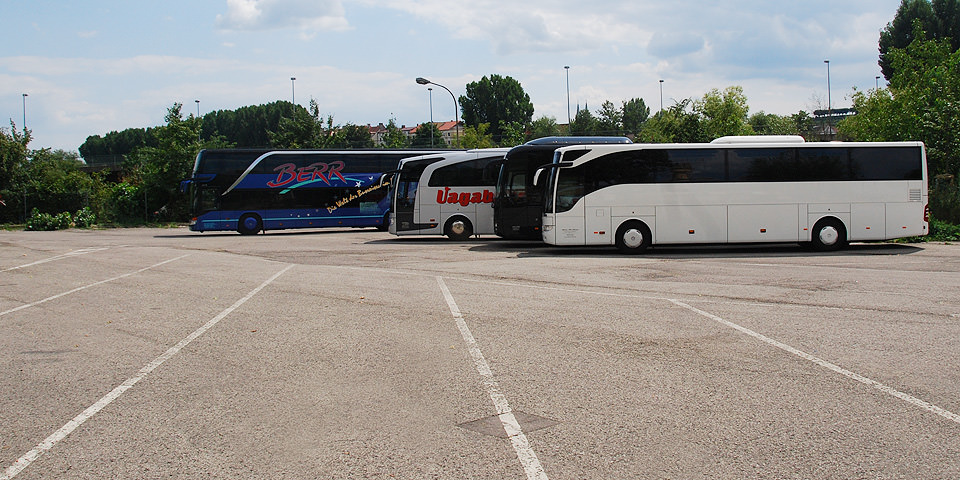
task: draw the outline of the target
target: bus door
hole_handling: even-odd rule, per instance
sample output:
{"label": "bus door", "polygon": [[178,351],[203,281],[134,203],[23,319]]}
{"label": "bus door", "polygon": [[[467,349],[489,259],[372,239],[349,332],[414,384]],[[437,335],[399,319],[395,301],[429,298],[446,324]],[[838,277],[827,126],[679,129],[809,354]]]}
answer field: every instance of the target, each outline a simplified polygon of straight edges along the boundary
{"label": "bus door", "polygon": [[[396,199],[394,206],[395,218],[394,224],[397,230],[407,230],[411,229],[414,222],[414,208],[417,189],[419,182],[401,179],[397,184]],[[400,175],[404,175],[402,170]]]}
{"label": "bus door", "polygon": [[423,190],[426,194],[416,199],[416,204],[414,216],[414,222],[421,224],[433,224],[439,222],[441,217],[441,206],[437,199],[443,195],[443,188],[437,187],[423,188]]}
{"label": "bus door", "polygon": [[216,230],[221,228],[220,223],[222,219],[221,211],[221,188],[207,183],[202,183],[194,182],[192,188],[194,188],[191,209],[193,215],[190,228],[195,231]]}
{"label": "bus door", "polygon": [[417,191],[420,185],[420,178],[426,167],[432,163],[443,159],[443,157],[412,160],[402,163],[396,182],[393,187],[396,191],[393,209],[395,215],[390,227],[391,231],[398,232],[405,231],[409,232],[419,229],[418,221],[415,214],[420,199],[417,196]]}
{"label": "bus door", "polygon": [[560,170],[556,188],[556,200],[555,205],[556,209],[555,222],[557,245],[571,244],[576,245],[583,245],[586,239],[585,232],[585,207],[583,199],[584,193],[584,185],[582,174],[576,173]]}
{"label": "bus door", "polygon": [[606,207],[584,205],[584,227],[585,245],[608,245],[613,243],[614,233],[610,231],[611,227],[610,208]]}

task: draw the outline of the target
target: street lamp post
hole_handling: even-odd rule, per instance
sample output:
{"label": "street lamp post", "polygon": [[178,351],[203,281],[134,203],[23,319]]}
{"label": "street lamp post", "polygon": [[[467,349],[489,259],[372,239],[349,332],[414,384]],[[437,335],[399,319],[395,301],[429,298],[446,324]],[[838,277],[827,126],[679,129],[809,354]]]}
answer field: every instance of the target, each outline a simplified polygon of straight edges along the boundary
{"label": "street lamp post", "polygon": [[[22,93],[23,109],[23,124],[24,138],[26,138],[27,129],[26,124],[26,119],[25,100],[28,95],[27,93]],[[24,222],[28,221],[27,220],[27,184],[25,181],[23,188],[23,195],[24,217]]]}
{"label": "street lamp post", "polygon": [[827,67],[828,96],[828,115],[826,121],[826,134],[832,137],[832,101],[831,96],[830,73],[830,60],[823,60]]}
{"label": "street lamp post", "polygon": [[879,89],[879,80],[880,76],[876,76],[875,79],[876,84],[875,86],[878,91]]}
{"label": "street lamp post", "polygon": [[830,73],[830,60],[823,60],[827,67],[827,71],[828,93],[828,118],[832,116],[832,101],[831,96]]}
{"label": "street lamp post", "polygon": [[291,82],[291,103],[295,104],[295,83],[296,77],[292,77],[290,78]]}
{"label": "street lamp post", "polygon": [[663,86],[664,80],[660,78],[659,82],[660,92],[660,111],[664,110],[663,109]]}
{"label": "street lamp post", "polygon": [[[196,98],[195,102],[197,107],[197,119],[200,119],[200,100]],[[201,140],[201,130],[202,129],[198,128],[198,142],[202,141]]]}
{"label": "street lamp post", "polygon": [[566,71],[566,79],[567,99],[567,103],[568,125],[568,129],[571,122],[570,111],[570,97],[569,76],[569,72],[570,66],[563,66]]}
{"label": "street lamp post", "polygon": [[416,82],[421,85],[425,85],[432,84],[440,87],[446,90],[450,94],[454,101],[455,107],[455,120],[456,145],[458,148],[460,144],[459,135],[459,108],[458,103],[454,94],[446,87],[440,84],[431,81],[427,79],[422,77],[416,78]]}
{"label": "street lamp post", "polygon": [[428,87],[429,102],[430,112],[430,120],[431,148],[435,147],[434,146],[434,130],[435,128],[433,116],[432,99],[432,93],[433,87]]}

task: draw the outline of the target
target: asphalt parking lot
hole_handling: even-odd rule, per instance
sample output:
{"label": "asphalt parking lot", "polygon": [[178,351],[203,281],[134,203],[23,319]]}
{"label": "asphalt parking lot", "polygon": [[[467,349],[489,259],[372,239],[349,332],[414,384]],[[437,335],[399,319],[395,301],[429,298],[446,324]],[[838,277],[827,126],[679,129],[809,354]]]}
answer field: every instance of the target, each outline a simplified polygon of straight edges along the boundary
{"label": "asphalt parking lot", "polygon": [[842,252],[816,253],[794,245],[658,248],[640,256],[622,256],[613,249],[568,249],[485,237],[460,244],[434,237],[396,237],[373,230],[271,232],[255,236],[190,232],[182,228],[0,233],[0,479],[145,478],[287,478],[790,479],[960,479],[960,246],[939,244],[855,244]]}

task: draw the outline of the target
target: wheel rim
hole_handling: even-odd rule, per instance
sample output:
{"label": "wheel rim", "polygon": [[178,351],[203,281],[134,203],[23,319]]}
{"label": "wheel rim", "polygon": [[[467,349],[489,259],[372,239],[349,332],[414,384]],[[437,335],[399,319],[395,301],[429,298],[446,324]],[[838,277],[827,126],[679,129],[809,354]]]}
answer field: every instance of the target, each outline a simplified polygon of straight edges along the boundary
{"label": "wheel rim", "polygon": [[460,220],[453,222],[450,227],[450,231],[455,235],[462,235],[466,232],[466,227],[464,222]]}
{"label": "wheel rim", "polygon": [[253,231],[257,230],[258,223],[257,219],[253,217],[248,217],[244,219],[243,225],[246,230]]}
{"label": "wheel rim", "polygon": [[837,228],[831,225],[829,225],[822,228],[819,232],[818,237],[820,241],[823,245],[830,246],[835,245],[838,241],[840,236]]}
{"label": "wheel rim", "polygon": [[639,247],[643,245],[644,239],[643,233],[639,229],[635,228],[630,228],[624,232],[623,239],[623,243],[626,247],[634,249]]}

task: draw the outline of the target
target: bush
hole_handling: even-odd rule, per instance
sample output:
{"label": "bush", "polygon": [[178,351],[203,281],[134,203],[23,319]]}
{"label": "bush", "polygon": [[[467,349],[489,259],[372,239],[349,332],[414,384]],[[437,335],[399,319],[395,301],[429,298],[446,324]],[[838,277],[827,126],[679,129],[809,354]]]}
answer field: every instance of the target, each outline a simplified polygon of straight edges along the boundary
{"label": "bush", "polygon": [[35,208],[26,222],[26,230],[35,231],[49,231],[70,228],[72,221],[71,215],[67,212],[63,212],[59,214],[55,215],[40,212]]}
{"label": "bush", "polygon": [[111,192],[109,202],[113,218],[107,220],[123,223],[142,223],[144,220],[144,203],[143,193],[141,187],[129,184],[124,181],[113,186]]}
{"label": "bush", "polygon": [[77,228],[89,228],[95,225],[96,221],[96,216],[89,207],[84,207],[83,209],[79,210],[74,214],[72,219],[73,225]]}
{"label": "bush", "polygon": [[42,213],[35,209],[31,212],[31,216],[27,220],[25,229],[29,231],[50,231],[66,229],[71,227],[84,228],[89,228],[94,225],[96,220],[95,216],[90,209],[85,207],[72,215],[68,212],[64,212],[54,215],[46,213]]}
{"label": "bush", "polygon": [[960,225],[953,224],[933,218],[931,218],[930,225],[930,234],[927,236],[927,240],[934,241],[960,241]]}

